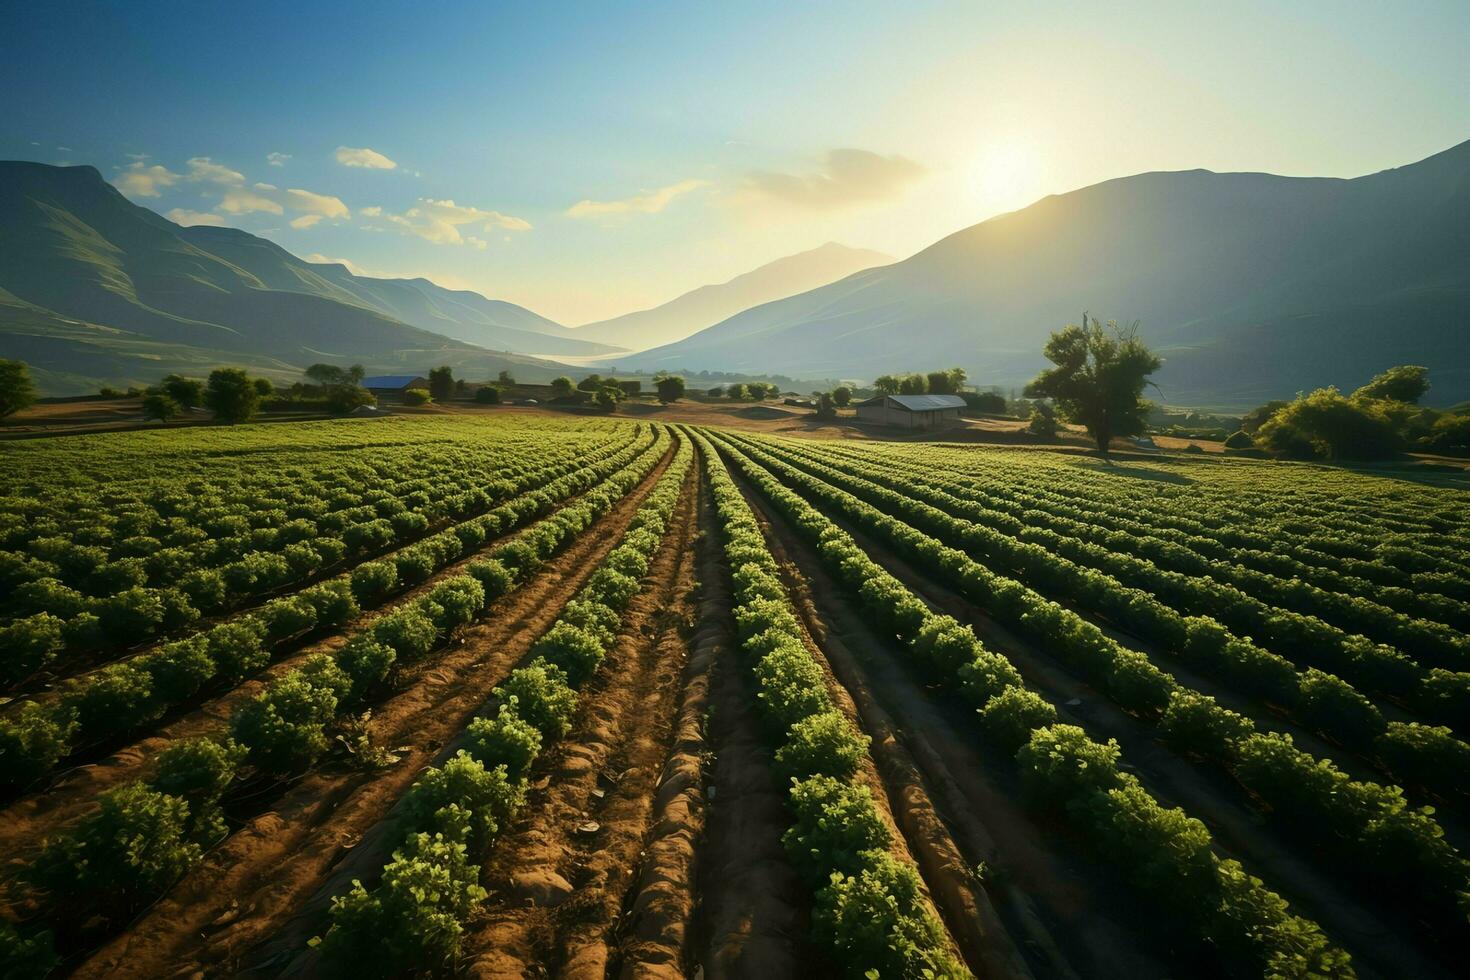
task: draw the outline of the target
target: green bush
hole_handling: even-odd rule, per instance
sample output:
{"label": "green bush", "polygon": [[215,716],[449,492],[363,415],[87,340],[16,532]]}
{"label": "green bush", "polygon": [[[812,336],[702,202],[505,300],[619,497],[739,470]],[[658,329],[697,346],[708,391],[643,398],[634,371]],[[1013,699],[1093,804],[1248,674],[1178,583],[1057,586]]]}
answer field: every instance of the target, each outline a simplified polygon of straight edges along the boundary
{"label": "green bush", "polygon": [[0,787],[9,788],[23,787],[47,772],[68,752],[77,728],[74,710],[68,707],[52,708],[33,701],[21,705],[18,711],[0,718]]}
{"label": "green bush", "polygon": [[1233,759],[1235,743],[1254,733],[1254,726],[1250,720],[1217,704],[1215,698],[1187,690],[1179,690],[1174,693],[1160,721],[1160,729],[1165,739],[1180,749],[1218,760]]}
{"label": "green bush", "polygon": [[535,728],[545,738],[559,738],[567,733],[577,702],[577,693],[569,686],[565,670],[538,658],[527,666],[513,671],[504,683],[492,692],[501,704],[510,704],[517,715]]}
{"label": "green bush", "polygon": [[558,622],[538,640],[532,648],[532,654],[560,667],[567,675],[570,684],[578,687],[593,674],[604,658],[603,644],[597,635],[565,622]]}
{"label": "green bush", "polygon": [[317,616],[315,606],[304,597],[299,594],[294,596],[278,598],[264,605],[256,615],[265,625],[268,637],[273,640],[281,640],[314,628],[317,624]]}
{"label": "green bush", "polygon": [[1374,750],[1402,781],[1437,788],[1443,787],[1461,793],[1470,782],[1470,746],[1455,737],[1451,729],[1414,723],[1389,722],[1385,731],[1374,741]]}
{"label": "green bush", "polygon": [[206,846],[223,838],[228,830],[218,801],[233,780],[238,768],[245,758],[247,750],[228,739],[221,741],[201,737],[173,741],[161,752],[155,762],[155,774],[149,782],[155,790],[186,800],[190,809],[187,831],[189,838]]}
{"label": "green bush", "polygon": [[791,726],[785,742],[774,757],[781,777],[798,780],[817,775],[824,775],[848,780],[857,772],[866,753],[870,740],[868,736],[856,731],[844,715],[834,709],[821,712],[802,719]]}
{"label": "green bush", "polygon": [[368,631],[368,635],[374,640],[394,650],[400,660],[407,662],[420,658],[433,650],[438,643],[439,631],[435,624],[418,605],[409,605],[398,609],[379,618]]}
{"label": "green bush", "polygon": [[353,682],[346,702],[357,703],[376,685],[385,679],[397,658],[396,652],[390,647],[366,635],[359,635],[352,638],[337,654],[337,663]]}
{"label": "green bush", "polygon": [[335,716],[339,698],[333,686],[317,686],[299,669],[277,679],[239,709],[232,721],[232,738],[248,748],[250,761],[264,771],[275,774],[289,774],[306,768],[316,761],[329,745],[325,729]]}
{"label": "green bush", "polygon": [[1224,440],[1224,446],[1229,449],[1250,449],[1255,447],[1255,441],[1253,437],[1243,430],[1238,430]]}
{"label": "green bush", "polygon": [[0,976],[10,980],[38,980],[51,974],[60,961],[54,947],[54,937],[49,930],[42,929],[23,934],[8,919],[0,919]]}
{"label": "green bush", "polygon": [[1010,686],[990,699],[978,712],[981,724],[987,734],[1009,753],[1013,753],[1029,740],[1033,731],[1056,722],[1057,714],[1055,707],[1035,692],[1020,686]]}
{"label": "green bush", "polygon": [[1302,675],[1297,713],[1309,726],[1331,733],[1349,744],[1362,745],[1383,732],[1386,727],[1386,722],[1376,706],[1349,684],[1332,674],[1310,668]]}
{"label": "green bush", "polygon": [[237,682],[266,666],[270,660],[270,652],[264,645],[267,629],[265,624],[255,616],[245,616],[216,626],[205,635],[208,655],[215,663],[220,676],[228,682]]}
{"label": "green bush", "polygon": [[421,406],[429,403],[434,400],[429,390],[422,388],[412,388],[404,391],[403,396],[404,403],[411,406]]}
{"label": "green bush", "polygon": [[509,821],[524,799],[521,784],[511,781],[505,769],[496,766],[488,767],[462,749],[441,767],[426,769],[406,794],[403,803],[405,818],[414,830],[446,831],[447,808],[454,807],[468,818],[469,837],[467,841],[478,854]]}
{"label": "green bush", "polygon": [[352,592],[361,604],[375,600],[392,590],[398,583],[396,567],[389,561],[372,561],[362,563],[355,567],[350,575]]}
{"label": "green bush", "polygon": [[191,697],[216,676],[218,667],[209,655],[207,640],[200,635],[169,643],[153,653],[138,658],[135,663],[151,677],[154,695],[165,705],[175,705]]}
{"label": "green bush", "polygon": [[152,676],[134,663],[113,664],[74,683],[64,696],[64,702],[74,708],[79,729],[78,737],[81,742],[93,742],[132,730],[161,716],[165,705],[154,696]]}
{"label": "green bush", "polygon": [[502,704],[494,718],[476,718],[467,728],[466,746],[469,754],[488,768],[505,765],[509,779],[517,781],[523,779],[540,751],[543,737],[534,726],[518,717],[513,704]]}
{"label": "green bush", "polygon": [[360,608],[356,599],[350,582],[340,579],[333,579],[302,590],[300,594],[315,609],[317,625],[340,625],[349,621],[360,613]]}
{"label": "green bush", "polygon": [[864,865],[863,852],[888,847],[890,834],[877,811],[867,786],[827,776],[815,776],[808,779],[793,782],[788,799],[794,823],[783,835],[783,843],[794,866],[812,884],[821,884],[834,872],[846,875],[858,874]]}
{"label": "green bush", "polygon": [[45,612],[12,622],[0,629],[0,682],[11,683],[21,680],[50,663],[65,644],[62,619]]}

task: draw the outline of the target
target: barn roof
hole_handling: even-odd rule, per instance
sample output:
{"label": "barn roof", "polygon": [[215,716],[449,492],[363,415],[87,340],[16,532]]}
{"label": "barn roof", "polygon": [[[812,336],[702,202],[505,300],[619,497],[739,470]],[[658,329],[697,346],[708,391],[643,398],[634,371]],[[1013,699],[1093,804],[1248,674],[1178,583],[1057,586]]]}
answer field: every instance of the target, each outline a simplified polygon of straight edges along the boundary
{"label": "barn roof", "polygon": [[384,375],[382,376],[371,376],[363,378],[361,386],[367,388],[395,389],[405,387],[414,381],[421,380],[420,376],[412,375]]}
{"label": "barn roof", "polygon": [[902,408],[911,411],[931,411],[964,408],[966,404],[963,398],[957,395],[938,394],[934,395],[880,395],[860,403],[864,405],[883,405],[885,398]]}

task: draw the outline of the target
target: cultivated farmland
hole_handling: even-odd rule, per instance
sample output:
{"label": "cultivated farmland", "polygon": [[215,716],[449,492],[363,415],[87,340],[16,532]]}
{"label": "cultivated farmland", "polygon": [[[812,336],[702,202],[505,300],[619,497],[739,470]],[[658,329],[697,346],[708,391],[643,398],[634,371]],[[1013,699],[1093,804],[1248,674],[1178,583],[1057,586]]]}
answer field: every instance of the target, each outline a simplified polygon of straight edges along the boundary
{"label": "cultivated farmland", "polygon": [[710,428],[525,413],[107,433],[0,445],[9,482],[0,505],[0,848],[5,854],[0,974],[144,977],[201,975],[732,976],[1450,976],[1460,972],[1470,909],[1470,491],[1462,477],[1186,455],[1117,460],[1035,449],[790,439]]}

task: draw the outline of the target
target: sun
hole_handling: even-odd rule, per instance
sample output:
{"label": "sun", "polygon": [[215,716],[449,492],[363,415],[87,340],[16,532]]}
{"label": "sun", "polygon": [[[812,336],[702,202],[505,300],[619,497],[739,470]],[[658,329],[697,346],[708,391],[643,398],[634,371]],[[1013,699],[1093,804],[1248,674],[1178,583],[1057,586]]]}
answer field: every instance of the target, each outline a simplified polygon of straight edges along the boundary
{"label": "sun", "polygon": [[1035,198],[1039,184],[1039,158],[1031,145],[1021,140],[1005,140],[993,143],[982,150],[972,171],[972,184],[977,201],[988,208],[1008,210],[1029,203]]}

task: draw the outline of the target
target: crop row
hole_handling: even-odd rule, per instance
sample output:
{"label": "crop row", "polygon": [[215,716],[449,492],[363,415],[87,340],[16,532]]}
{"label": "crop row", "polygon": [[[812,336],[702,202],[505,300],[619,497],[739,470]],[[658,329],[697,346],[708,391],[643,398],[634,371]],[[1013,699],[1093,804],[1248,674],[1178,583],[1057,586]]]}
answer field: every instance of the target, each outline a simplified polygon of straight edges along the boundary
{"label": "crop row", "polygon": [[[1386,626],[1385,642],[1396,642],[1392,627],[1400,620],[1375,607],[1386,606],[1398,614],[1433,621],[1461,630],[1470,625],[1470,603],[1435,593],[1386,584],[1312,565],[1262,549],[1231,548],[1211,539],[1151,525],[1134,517],[1135,512],[1100,501],[1084,507],[1061,494],[1030,491],[1014,486],[977,485],[977,481],[942,477],[945,453],[891,453],[881,457],[881,467],[886,473],[901,472],[922,478],[922,483],[983,506],[987,521],[1013,532],[1038,525],[1119,553],[1134,554],[1161,567],[1198,577],[1207,576],[1277,606],[1317,616],[1348,629],[1370,635]],[[820,454],[831,463],[840,460],[879,465],[870,453],[850,453],[837,446]]]}
{"label": "crop row", "polygon": [[[296,775],[313,765],[328,748],[330,727],[341,714],[361,707],[387,679],[396,664],[410,663],[435,650],[454,629],[475,619],[491,602],[520,585],[536,566],[594,523],[651,471],[672,441],[668,430],[661,428],[654,448],[570,505],[530,527],[486,558],[470,561],[465,574],[445,580],[420,597],[376,619],[332,656],[318,653],[276,679],[236,711],[225,734],[178,740],[160,752],[153,776],[101,794],[99,810],[50,840],[22,878],[43,895],[38,901],[67,930],[89,916],[136,909],[178,880],[227,829],[218,804],[231,786],[252,776],[268,780]],[[598,574],[611,581],[612,575],[606,568]]]}
{"label": "crop row", "polygon": [[[537,490],[520,495],[492,511],[420,541],[387,558],[361,564],[345,574],[163,646],[153,652],[73,680],[54,698],[26,703],[0,719],[0,786],[13,788],[28,783],[77,750],[111,740],[152,723],[173,707],[212,687],[231,686],[264,667],[277,651],[311,630],[343,624],[400,589],[424,581],[439,570],[480,549],[486,541],[546,513],[562,501],[609,478],[620,486],[652,466],[668,444],[667,432],[650,433],[618,451],[584,461],[584,465]],[[544,521],[496,553],[519,559],[553,524]],[[382,620],[397,614],[396,610],[377,617]]]}
{"label": "crop row", "polygon": [[937,615],[857,546],[852,537],[741,450],[720,441],[721,452],[806,538],[879,631],[896,639],[912,658],[978,710],[979,731],[987,743],[1015,760],[1031,799],[1073,825],[1093,853],[1116,864],[1127,882],[1150,904],[1161,925],[1191,943],[1208,936],[1222,956],[1242,972],[1274,976],[1351,976],[1348,954],[1332,945],[1316,924],[1291,913],[1285,900],[1244,871],[1238,862],[1217,857],[1206,827],[1180,810],[1163,808],[1132,774],[1122,771],[1118,744],[1094,742],[1081,728],[1058,723],[1055,707],[1027,687],[1010,661],[984,647],[971,630],[948,616]]}
{"label": "crop row", "polygon": [[[1438,592],[1464,600],[1470,599],[1470,570],[1464,549],[1443,539],[1437,527],[1393,530],[1382,522],[1383,513],[1392,508],[1394,496],[1374,495],[1355,507],[1350,518],[1331,522],[1300,508],[1305,477],[1298,467],[1228,461],[1211,466],[1210,481],[1196,481],[1181,489],[1170,485],[1164,472],[1159,480],[1105,480],[1077,468],[1039,459],[1028,452],[1024,466],[999,453],[984,453],[982,466],[976,466],[966,454],[947,452],[945,469],[1002,494],[1021,488],[1059,495],[1090,508],[1125,509],[1153,527],[1177,530],[1234,548],[1272,552],[1383,584]],[[1311,483],[1330,486],[1347,476],[1311,470]],[[908,450],[886,447],[877,456],[905,455]],[[1227,476],[1250,481],[1246,487],[1225,482]],[[1248,495],[1258,498],[1252,506],[1243,506],[1240,499]],[[1231,463],[1244,467],[1244,474],[1233,474]],[[1356,485],[1344,488],[1345,497],[1357,492]],[[1394,495],[1406,496],[1402,486],[1395,486]]]}
{"label": "crop row", "polygon": [[[1040,648],[1076,667],[1122,708],[1158,724],[1160,733],[1177,752],[1200,754],[1221,764],[1266,807],[1271,817],[1315,842],[1305,855],[1333,871],[1366,880],[1370,889],[1391,885],[1448,928],[1463,929],[1470,906],[1470,865],[1446,840],[1431,808],[1411,808],[1400,787],[1353,780],[1330,763],[1297,749],[1289,736],[1257,732],[1253,722],[1182,686],[1140,652],[1126,649],[1086,620],[1018,582],[996,574],[968,556],[838,487],[748,446],[747,451],[807,497],[819,500],[959,591],[1000,622],[1035,640]],[[896,494],[884,501],[900,513],[927,506]],[[876,497],[889,493],[870,484]],[[936,511],[936,519],[958,520]]]}
{"label": "crop row", "polygon": [[618,635],[623,611],[641,588],[640,581],[669,526],[694,454],[687,439],[614,550],[532,648],[530,664],[517,668],[492,694],[492,711],[468,725],[463,748],[441,766],[425,770],[401,800],[397,847],[372,888],[355,879],[349,893],[334,898],[329,931],[314,941],[333,972],[361,976],[395,976],[415,970],[450,967],[456,958],[465,920],[488,893],[479,885],[482,858],[524,805],[528,772],[546,746],[569,731],[582,685],[596,672]]}
{"label": "crop row", "polygon": [[[1394,693],[1414,692],[1416,701],[1434,712],[1453,704],[1442,693],[1455,691],[1467,675],[1425,671],[1395,651],[1335,631],[1316,620],[1262,606],[1248,597],[1236,596],[1236,607],[1223,600],[1206,604],[1188,577],[1158,571],[1142,561],[1047,532],[1022,527],[1013,535],[976,520],[985,517],[984,508],[933,489],[920,480],[890,476],[849,461],[845,470],[824,465],[794,446],[763,445],[787,463],[904,518],[914,526],[970,554],[999,564],[1039,591],[1074,602],[1159,645],[1163,649],[1229,684],[1288,708],[1305,726],[1324,732],[1356,750],[1376,757],[1382,769],[1448,797],[1462,795],[1470,769],[1470,748],[1447,728],[1387,721],[1377,707],[1342,678],[1313,667],[1299,674],[1292,661],[1226,629],[1218,620],[1250,629],[1293,657],[1334,667],[1351,677],[1378,680],[1380,689],[1394,681]],[[1129,710],[1151,713],[1163,710],[1171,690],[1161,674],[1153,679],[1151,692],[1137,691]],[[1175,604],[1200,615],[1182,615]],[[1458,724],[1466,724],[1466,716],[1450,716]]]}
{"label": "crop row", "polygon": [[[87,528],[113,494],[101,491],[93,508],[78,508],[61,533],[30,537],[21,551],[0,551],[0,580],[9,595],[3,606],[8,620],[0,629],[0,682],[13,683],[39,670],[64,651],[74,657],[90,652],[128,646],[193,624],[204,614],[236,608],[252,598],[317,577],[333,568],[419,536],[442,521],[464,519],[584,465],[586,457],[614,451],[637,433],[624,429],[625,438],[601,438],[598,443],[524,450],[415,482],[428,488],[396,487],[402,498],[369,483],[369,489],[325,489],[314,478],[289,481],[266,499],[228,497],[213,509],[162,501],[151,506],[190,511],[171,517],[163,537],[139,533],[103,548]],[[406,448],[375,465],[414,468],[423,463]],[[140,518],[133,530],[164,532]],[[211,494],[230,494],[231,487],[210,486]],[[66,500],[56,506],[67,514]]]}
{"label": "crop row", "polygon": [[734,589],[734,613],[741,648],[751,662],[763,715],[776,735],[778,775],[792,783],[787,800],[793,822],[782,839],[793,866],[814,892],[813,924],[816,937],[846,976],[968,977],[970,972],[950,954],[944,930],[928,907],[916,869],[893,855],[890,830],[878,811],[869,789],[855,778],[870,743],[832,703],[823,671],[807,648],[776,565],[751,511],[708,441],[700,439]]}

